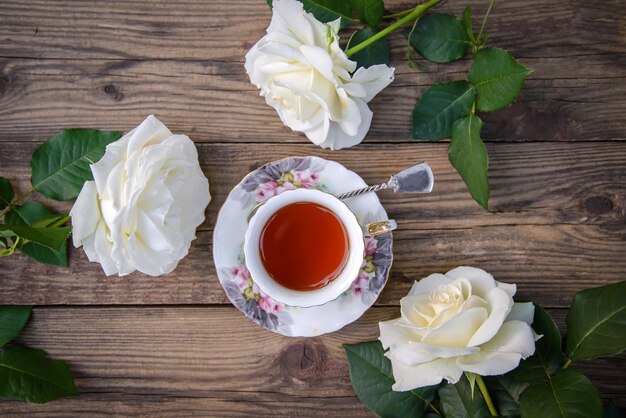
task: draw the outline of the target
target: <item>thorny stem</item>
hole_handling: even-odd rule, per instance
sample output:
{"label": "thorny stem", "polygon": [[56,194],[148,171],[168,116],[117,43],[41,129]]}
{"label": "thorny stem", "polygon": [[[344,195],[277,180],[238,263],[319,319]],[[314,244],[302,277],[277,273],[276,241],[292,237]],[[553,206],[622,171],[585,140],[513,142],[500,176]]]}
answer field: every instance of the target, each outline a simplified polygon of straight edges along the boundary
{"label": "thorny stem", "polygon": [[492,416],[498,416],[497,411],[490,396],[486,386],[481,375],[476,374],[476,382],[484,398],[488,408]]}
{"label": "thorny stem", "polygon": [[383,38],[396,29],[412,21],[422,15],[425,11],[441,2],[443,0],[429,0],[429,1],[418,6],[413,9],[405,16],[390,25],[373,36],[360,43],[355,46],[350,48],[346,51],[346,55],[349,57],[365,48],[375,42]]}

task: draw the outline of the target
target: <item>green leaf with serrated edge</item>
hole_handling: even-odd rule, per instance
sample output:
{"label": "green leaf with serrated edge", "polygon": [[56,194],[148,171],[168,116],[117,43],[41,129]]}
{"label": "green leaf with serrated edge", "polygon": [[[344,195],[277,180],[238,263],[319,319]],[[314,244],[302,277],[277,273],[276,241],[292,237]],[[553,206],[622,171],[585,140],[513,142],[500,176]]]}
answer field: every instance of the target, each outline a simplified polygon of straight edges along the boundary
{"label": "green leaf with serrated edge", "polygon": [[596,288],[584,290],[576,294],[574,298],[566,319],[568,330],[565,343],[566,353],[572,361],[576,361],[620,353],[626,349],[626,281]]}
{"label": "green leaf with serrated edge", "polygon": [[486,48],[481,50],[474,55],[474,61],[470,69],[468,79],[472,84],[476,90],[478,98],[477,103],[478,110],[489,112],[502,108],[513,102],[520,92],[525,80],[532,70],[517,63],[513,56],[503,49],[495,48]]}
{"label": "green leaf with serrated edge", "polygon": [[564,362],[564,358],[561,348],[561,336],[557,325],[547,312],[540,307],[535,305],[534,317],[532,325],[533,330],[542,337],[535,343],[535,351],[534,355],[527,359],[521,361],[519,367],[511,372],[506,374],[503,378],[509,382],[509,391],[518,396],[517,400],[519,401],[519,393],[524,391],[530,385],[542,385],[550,381],[550,376],[562,368]]}
{"label": "green leaf with serrated edge", "polygon": [[41,220],[59,216],[43,205],[37,202],[30,201],[22,205],[15,206],[6,216],[5,222],[16,225],[30,225]]}
{"label": "green leaf with serrated edge", "polygon": [[529,386],[520,396],[520,410],[522,418],[550,417],[579,418],[600,417],[602,413],[602,405],[598,389],[581,373],[572,369],[560,369],[552,376],[547,376],[543,383]]}
{"label": "green leaf with serrated edge", "polygon": [[372,27],[375,27],[379,25],[384,15],[384,4],[382,0],[349,0],[356,14],[360,21]]}
{"label": "green leaf with serrated edge", "polygon": [[71,231],[71,227],[59,227],[37,228],[22,225],[0,224],[0,231],[11,231],[16,235],[26,240],[34,242],[56,251],[60,251],[62,246],[69,235]]}
{"label": "green leaf with serrated edge", "polygon": [[412,47],[425,58],[431,61],[439,63],[447,63],[461,58],[465,53],[470,43],[462,22],[453,15],[441,13],[434,13],[425,16],[420,19],[412,32],[409,40]]}
{"label": "green leaf with serrated edge", "polygon": [[104,154],[106,145],[121,138],[122,132],[107,132],[85,129],[68,129],[52,137],[46,142],[37,148],[33,154],[30,162],[32,170],[31,182],[34,188],[47,197],[57,200],[69,200],[77,197],[85,181],[94,180],[89,165],[99,160]]}
{"label": "green leaf with serrated edge", "polygon": [[508,375],[494,376],[485,376],[484,381],[496,408],[499,416],[503,416],[512,418],[520,416],[519,405],[519,397],[528,385],[525,383],[521,383],[516,381]]}
{"label": "green leaf with serrated edge", "polygon": [[561,343],[562,339],[557,325],[547,312],[536,304],[532,326],[533,330],[542,337],[535,344],[535,353],[531,357],[521,361],[518,368],[506,375],[512,379],[514,383],[525,386],[537,384],[545,381],[549,375],[554,373],[561,368],[564,362],[564,357],[562,352]]}
{"label": "green leaf with serrated edge", "polygon": [[488,156],[487,151],[480,137],[480,132],[482,128],[483,124],[482,120],[474,114],[469,115],[456,121],[453,126],[452,131],[451,141],[449,149],[449,160],[461,176],[473,198],[487,211],[490,192],[488,180]]}
{"label": "green leaf with serrated edge", "polygon": [[[44,206],[36,202],[27,202],[23,205],[14,207],[13,210],[6,215],[6,222],[15,225],[29,225],[42,227],[46,227],[64,217],[64,215],[56,214]],[[62,245],[60,251],[55,251],[51,249],[33,242],[29,242],[19,247],[21,251],[37,261],[48,264],[63,266],[68,266],[67,243]]]}
{"label": "green leaf with serrated edge", "polygon": [[436,84],[430,87],[424,92],[414,108],[413,115],[413,121],[412,138],[417,139],[425,139],[436,140],[450,137],[453,123],[460,118],[465,116],[470,113],[474,97],[474,91],[471,85],[465,81],[455,81],[444,83]]}
{"label": "green leaf with serrated edge", "polygon": [[52,250],[43,246],[29,242],[19,250],[35,260],[42,263],[67,267],[69,265],[67,249],[68,243],[66,242],[63,244],[58,252]]}
{"label": "green leaf with serrated edge", "polygon": [[14,345],[0,351],[0,397],[24,399],[36,403],[45,403],[63,397],[78,395],[68,364],[62,361],[46,359],[44,351],[18,345]]}
{"label": "green leaf with serrated edge", "polygon": [[299,0],[303,5],[305,10],[315,16],[320,21],[325,23],[333,21],[340,18],[341,20],[341,28],[348,26],[351,22],[352,8],[350,2],[345,0]]}
{"label": "green leaf with serrated edge", "polygon": [[464,29],[468,38],[469,39],[473,42],[475,41],[475,37],[473,32],[472,17],[472,10],[470,6],[468,6],[464,9],[462,21]]}
{"label": "green leaf with serrated edge", "polygon": [[[367,68],[373,65],[380,64],[390,64],[390,49],[389,44],[386,38],[383,38],[369,45],[362,50],[353,55],[349,58],[357,62],[358,67],[363,67]],[[352,37],[350,44],[354,46],[368,39],[376,33],[372,28],[367,27],[355,33]]]}
{"label": "green leaf with serrated edge", "polygon": [[476,391],[472,396],[470,385],[466,377],[462,376],[460,380],[455,384],[447,384],[439,388],[438,392],[443,415],[447,418],[486,418],[491,417],[488,408],[480,391]]}
{"label": "green leaf with serrated edge", "polygon": [[[352,12],[350,4],[344,0],[296,0],[302,3],[305,10],[315,16],[320,21],[325,23],[333,21],[341,17],[341,27],[344,28],[351,22],[351,16]],[[273,0],[266,0],[269,6],[273,8]]]}
{"label": "green leaf with serrated edge", "polygon": [[0,176],[0,210],[2,210],[8,206],[12,200],[14,196],[14,191],[10,181],[5,178]]}
{"label": "green leaf with serrated edge", "polygon": [[384,350],[379,340],[357,344],[345,344],[344,347],[349,364],[351,382],[356,394],[369,410],[379,417],[420,417],[424,415],[430,401],[434,398],[437,386],[430,386],[406,392],[396,392],[391,389],[394,382],[390,360],[384,356]]}
{"label": "green leaf with serrated edge", "polygon": [[4,305],[0,305],[0,347],[13,340],[21,331],[26,324],[30,316],[32,307],[30,306]]}

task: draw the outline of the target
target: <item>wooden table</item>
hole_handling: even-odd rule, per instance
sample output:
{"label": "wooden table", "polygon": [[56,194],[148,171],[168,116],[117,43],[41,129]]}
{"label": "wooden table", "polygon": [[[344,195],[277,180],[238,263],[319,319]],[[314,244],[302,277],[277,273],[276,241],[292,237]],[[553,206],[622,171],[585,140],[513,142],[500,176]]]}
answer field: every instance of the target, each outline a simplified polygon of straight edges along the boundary
{"label": "wooden table", "polygon": [[[187,133],[196,142],[204,171],[210,181],[213,198],[189,255],[172,274],[155,279],[136,273],[126,277],[105,277],[99,266],[88,262],[82,250],[72,249],[69,269],[42,265],[20,255],[0,260],[0,303],[38,305],[21,340],[71,364],[81,396],[44,405],[2,400],[1,416],[67,416],[133,415],[181,417],[186,415],[369,416],[352,391],[342,344],[375,339],[378,335],[377,322],[399,316],[398,302],[416,279],[460,265],[481,266],[503,281],[518,283],[518,298],[532,300],[549,309],[562,326],[572,296],[581,289],[624,280],[626,266],[626,3],[622,1],[534,0],[499,2],[489,23],[490,42],[510,50],[525,65],[535,69],[516,104],[484,117],[492,188],[491,213],[474,203],[447,159],[447,143],[408,141],[412,106],[426,87],[436,82],[464,78],[470,62],[467,58],[446,66],[420,62],[422,69],[409,69],[404,56],[407,43],[399,33],[391,36],[397,79],[370,104],[375,117],[365,143],[348,150],[326,152],[285,127],[248,80],[243,67],[244,54],[264,32],[271,14],[264,0],[123,1],[117,2],[24,0],[0,2],[0,173],[25,190],[30,176],[29,157],[37,145],[64,127],[129,130],[153,112],[174,132]],[[248,172],[266,162],[291,155],[316,155],[341,162],[371,182],[381,181],[396,169],[426,159],[434,169],[437,184],[431,196],[417,197],[380,193],[381,201],[400,226],[395,235],[395,260],[390,281],[376,304],[361,319],[338,332],[316,338],[288,338],[260,329],[231,305],[217,280],[211,254],[211,238],[217,212],[231,188]],[[626,408],[625,356],[578,365],[599,387],[604,397]],[[460,13],[469,1],[450,0],[438,9]],[[415,2],[387,1],[392,10],[405,10]],[[488,1],[473,2],[476,16],[483,16]],[[52,206],[69,211],[70,203]]]}

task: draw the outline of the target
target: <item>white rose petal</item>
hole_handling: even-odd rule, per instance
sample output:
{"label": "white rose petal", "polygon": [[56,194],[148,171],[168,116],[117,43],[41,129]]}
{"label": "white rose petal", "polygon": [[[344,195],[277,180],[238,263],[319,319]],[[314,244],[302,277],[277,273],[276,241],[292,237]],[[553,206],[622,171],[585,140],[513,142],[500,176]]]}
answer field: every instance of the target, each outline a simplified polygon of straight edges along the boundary
{"label": "white rose petal", "polygon": [[149,116],[142,124],[108,146],[102,159],[91,166],[95,181],[86,182],[70,214],[72,218],[74,246],[78,247],[82,245],[89,260],[100,263],[106,275],[117,274],[123,276],[136,270],[154,276],[171,272],[187,253],[198,225],[204,221],[204,211],[210,200],[208,181],[199,167],[197,151],[192,141],[186,135],[174,135],[155,116]]}
{"label": "white rose petal", "polygon": [[444,274],[433,274],[415,283],[406,297],[401,300],[401,318],[380,323],[380,341],[385,349],[389,349],[385,354],[391,361],[395,382],[393,390],[404,391],[439,383],[444,379],[451,383],[456,383],[464,371],[485,375],[497,375],[505,373],[517,367],[520,361],[534,353],[536,336],[530,326],[534,313],[533,304],[514,304],[512,297],[515,292],[515,286],[498,282],[488,273],[477,268],[461,267]]}
{"label": "white rose petal", "polygon": [[260,91],[260,95],[265,97],[267,103],[275,109],[282,122],[293,130],[302,132],[314,143],[324,148],[337,149],[353,146],[361,142],[369,130],[373,114],[366,104],[394,79],[394,69],[384,65],[376,65],[355,71],[356,63],[350,60],[340,48],[338,35],[340,20],[324,24],[305,11],[301,3],[295,0],[274,0],[273,5],[273,16],[266,35],[257,42],[246,55],[245,68],[252,82]]}

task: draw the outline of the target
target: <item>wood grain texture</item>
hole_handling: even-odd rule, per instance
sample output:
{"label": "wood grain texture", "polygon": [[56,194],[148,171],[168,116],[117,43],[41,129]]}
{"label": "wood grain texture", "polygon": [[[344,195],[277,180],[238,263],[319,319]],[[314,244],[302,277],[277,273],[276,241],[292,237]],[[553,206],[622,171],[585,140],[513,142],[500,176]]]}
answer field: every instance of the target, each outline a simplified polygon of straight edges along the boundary
{"label": "wood grain texture", "polygon": [[[13,272],[2,279],[1,303],[56,304],[192,304],[228,302],[217,280],[212,259],[212,230],[219,209],[229,192],[248,171],[270,161],[292,155],[314,154],[338,160],[359,173],[372,185],[388,177],[394,170],[424,159],[432,165],[436,179],[435,191],[429,196],[396,195],[382,191],[381,199],[390,216],[398,221],[400,229],[394,236],[394,263],[389,284],[379,300],[379,304],[397,304],[413,281],[434,272],[444,272],[461,264],[481,266],[503,281],[517,282],[520,296],[550,307],[567,307],[575,292],[587,287],[623,280],[626,269],[626,168],[626,144],[618,142],[572,145],[565,143],[488,144],[491,157],[490,176],[493,190],[492,213],[486,213],[472,201],[459,178],[447,161],[447,144],[366,145],[340,152],[320,151],[312,146],[286,145],[264,147],[230,144],[199,144],[201,166],[210,180],[213,199],[207,211],[207,223],[202,226],[188,256],[172,274],[157,278],[136,274],[126,277],[104,277],[99,266],[88,262],[82,251],[72,249],[70,269],[40,265],[21,256],[0,259],[0,269]],[[25,190],[30,173],[28,158],[34,147],[33,143],[13,143],[0,149],[0,174],[16,181],[20,190]],[[69,210],[70,204],[63,203],[56,208]]]}
{"label": "wood grain texture", "polygon": [[[37,308],[20,342],[46,350],[50,356],[68,361],[75,375],[80,398],[66,399],[45,405],[32,405],[10,401],[0,402],[0,413],[4,416],[31,416],[60,417],[92,415],[97,416],[187,416],[195,414],[205,416],[319,416],[322,412],[327,416],[370,416],[355,396],[349,382],[348,369],[342,344],[373,340],[378,337],[377,322],[398,317],[398,308],[376,308],[368,311],[364,317],[339,332],[316,338],[287,338],[265,331],[248,321],[232,307],[151,308]],[[620,371],[626,366],[626,356],[584,364],[581,368],[598,386],[604,398],[613,398],[618,406],[625,407],[624,384]],[[562,325],[564,311],[556,311],[556,317]]]}
{"label": "wood grain texture", "polygon": [[[3,139],[40,141],[62,127],[75,126],[128,130],[150,113],[155,113],[173,129],[189,133],[199,142],[307,142],[306,138],[283,127],[273,109],[266,105],[248,80],[243,67],[244,54],[263,33],[269,20],[269,9],[263,1],[218,1],[98,3],[82,1],[66,2],[15,2],[0,5],[0,84],[0,131]],[[535,70],[517,102],[504,110],[485,115],[484,138],[495,141],[528,140],[618,140],[624,138],[626,105],[626,34],[624,19],[626,5],[618,1],[594,5],[575,0],[561,0],[545,5],[540,0],[498,4],[488,27],[494,44],[509,49],[526,65]],[[404,142],[409,138],[412,108],[426,87],[437,82],[465,78],[471,61],[467,58],[451,65],[438,65],[419,60],[420,69],[409,69],[405,58],[406,42],[398,33],[391,37],[394,64],[397,68],[397,79],[370,104],[375,115],[367,142]],[[444,4],[440,9],[459,13],[468,1]],[[390,2],[389,9],[398,10],[408,7],[408,2]],[[478,17],[488,2],[474,5]]]}
{"label": "wood grain texture", "polygon": [[[78,60],[0,59],[0,129],[2,140],[40,141],[66,126],[127,130],[138,124],[146,115],[154,113],[173,130],[187,133],[198,142],[283,142],[309,143],[305,137],[283,126],[276,114],[250,83],[241,62],[199,61]],[[489,141],[532,140],[572,140],[621,139],[626,126],[623,116],[626,112],[626,58],[619,67],[606,66],[604,56],[589,56],[581,64],[573,62],[571,57],[522,59],[523,63],[535,70],[515,104],[501,111],[482,115],[486,122],[483,137]],[[365,142],[407,142],[410,135],[412,110],[421,93],[432,83],[465,78],[471,61],[464,60],[447,66],[425,64],[424,70],[410,70],[404,62],[397,64],[396,80],[370,103],[375,117]]]}
{"label": "wood grain texture", "polygon": [[[153,112],[175,132],[189,134],[198,145],[201,165],[211,183],[212,200],[189,255],[173,274],[158,278],[136,275],[105,278],[98,265],[88,262],[82,251],[72,249],[70,269],[40,265],[22,255],[0,259],[0,304],[91,305],[138,305],[125,307],[52,306],[37,308],[21,340],[71,363],[81,397],[38,406],[16,401],[0,401],[0,415],[9,417],[128,416],[371,416],[352,393],[342,343],[376,339],[378,321],[398,316],[397,304],[415,279],[463,264],[484,267],[501,280],[518,283],[518,299],[531,299],[546,307],[565,308],[577,290],[625,279],[626,257],[626,2],[569,0],[498,2],[489,23],[490,44],[508,49],[525,65],[535,70],[515,103],[500,111],[480,116],[486,121],[482,136],[489,142],[492,213],[483,212],[471,199],[447,159],[447,143],[408,143],[412,110],[416,100],[432,83],[465,78],[471,62],[468,57],[446,66],[418,60],[419,68],[410,68],[405,58],[406,42],[400,33],[390,36],[396,81],[369,104],[376,115],[364,144],[338,153],[321,150],[284,126],[248,80],[243,67],[245,53],[263,35],[271,14],[264,0],[219,0],[149,1],[26,0],[0,2],[0,175],[11,179],[22,192],[28,187],[30,155],[37,145],[64,127],[129,130]],[[371,183],[379,182],[401,167],[426,159],[434,169],[437,187],[432,195],[416,197],[380,193],[382,203],[400,226],[394,237],[395,260],[390,281],[374,308],[343,331],[312,339],[290,339],[263,331],[231,306],[218,283],[213,264],[211,236],[218,210],[229,192],[245,174],[264,163],[292,155],[316,155],[339,161]],[[581,364],[604,395],[626,409],[625,357]],[[477,26],[489,0],[445,2],[438,10],[459,13],[471,3]],[[393,12],[415,6],[412,0],[386,0]],[[69,211],[71,202],[53,202],[55,209]],[[551,310],[563,326],[564,309]]]}

